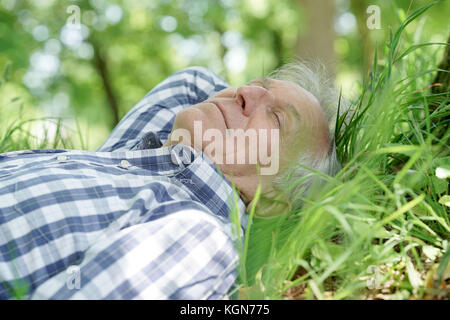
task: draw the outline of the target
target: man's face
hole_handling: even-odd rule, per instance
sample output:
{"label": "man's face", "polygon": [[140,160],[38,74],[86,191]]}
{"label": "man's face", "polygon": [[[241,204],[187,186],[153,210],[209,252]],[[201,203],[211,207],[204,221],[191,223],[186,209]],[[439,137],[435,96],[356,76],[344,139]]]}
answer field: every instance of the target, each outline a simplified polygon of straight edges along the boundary
{"label": "man's face", "polygon": [[[242,86],[224,89],[208,99],[181,112],[176,116],[170,139],[174,137],[174,132],[178,129],[184,129],[189,133],[191,141],[183,141],[208,155],[223,173],[234,176],[243,176],[257,173],[258,168],[267,168],[275,161],[289,159],[296,156],[299,151],[306,151],[317,152],[328,145],[327,124],[323,113],[318,102],[313,95],[293,82],[263,78],[258,78]],[[273,176],[279,172],[277,167],[268,174]]]}

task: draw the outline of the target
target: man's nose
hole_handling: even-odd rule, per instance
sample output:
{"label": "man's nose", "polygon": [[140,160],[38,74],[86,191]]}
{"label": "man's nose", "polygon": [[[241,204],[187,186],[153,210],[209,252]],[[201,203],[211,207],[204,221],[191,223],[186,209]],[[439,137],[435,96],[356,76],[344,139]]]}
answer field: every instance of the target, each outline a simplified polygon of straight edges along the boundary
{"label": "man's nose", "polygon": [[262,87],[258,86],[253,86],[245,85],[237,88],[237,96],[238,102],[241,106],[243,110],[244,115],[249,116],[255,111],[258,107],[267,106],[273,103],[274,96],[266,89]]}

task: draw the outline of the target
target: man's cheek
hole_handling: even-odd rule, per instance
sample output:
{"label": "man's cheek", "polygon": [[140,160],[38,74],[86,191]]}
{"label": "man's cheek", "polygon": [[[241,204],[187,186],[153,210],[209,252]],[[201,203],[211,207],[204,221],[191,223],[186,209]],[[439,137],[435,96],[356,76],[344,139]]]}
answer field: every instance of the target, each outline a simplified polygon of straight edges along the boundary
{"label": "man's cheek", "polygon": [[256,129],[258,138],[257,142],[258,142],[256,146],[254,146],[258,155],[258,159],[260,159],[262,155],[266,155],[264,156],[269,157],[271,156],[274,149],[274,146],[279,143],[278,139],[279,135],[278,129],[268,129],[265,128],[261,129]]}
{"label": "man's cheek", "polygon": [[259,152],[258,157],[262,175],[273,175],[278,173],[279,166],[280,150],[280,144],[279,129],[260,129],[258,150]]}

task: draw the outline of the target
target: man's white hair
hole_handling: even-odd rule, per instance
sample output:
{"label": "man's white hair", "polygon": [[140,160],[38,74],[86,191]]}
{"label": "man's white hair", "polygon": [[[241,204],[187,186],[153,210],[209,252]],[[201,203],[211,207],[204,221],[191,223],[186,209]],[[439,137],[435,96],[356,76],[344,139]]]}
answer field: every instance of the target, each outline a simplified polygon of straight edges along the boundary
{"label": "man's white hair", "polygon": [[316,181],[320,184],[321,178],[308,168],[321,172],[330,176],[334,176],[340,170],[341,166],[337,158],[335,140],[335,125],[338,108],[338,104],[340,99],[340,113],[348,108],[347,101],[341,97],[338,90],[334,87],[333,82],[328,76],[324,65],[319,62],[311,62],[305,63],[298,60],[287,64],[269,74],[268,77],[274,79],[291,81],[299,85],[304,89],[311,93],[318,101],[325,115],[328,126],[329,142],[328,149],[324,156],[318,158],[314,155],[303,150],[298,150],[296,161],[292,162],[287,168],[283,168],[279,174],[275,177],[274,182],[275,188],[286,192],[291,202],[292,208],[297,208],[302,204],[301,197],[306,196],[311,187]]}

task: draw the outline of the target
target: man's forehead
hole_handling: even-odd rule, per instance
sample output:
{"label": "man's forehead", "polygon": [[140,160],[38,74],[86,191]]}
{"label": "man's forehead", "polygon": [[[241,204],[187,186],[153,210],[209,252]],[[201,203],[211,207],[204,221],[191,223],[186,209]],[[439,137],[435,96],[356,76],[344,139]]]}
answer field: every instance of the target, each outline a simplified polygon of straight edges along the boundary
{"label": "man's forehead", "polygon": [[276,85],[281,86],[289,90],[291,94],[298,96],[300,93],[300,97],[303,97],[308,99],[311,103],[316,104],[318,105],[319,103],[315,96],[307,90],[302,87],[298,84],[292,81],[285,80],[269,79],[268,79],[272,85],[272,87],[275,83]]}

